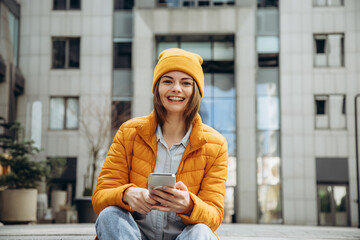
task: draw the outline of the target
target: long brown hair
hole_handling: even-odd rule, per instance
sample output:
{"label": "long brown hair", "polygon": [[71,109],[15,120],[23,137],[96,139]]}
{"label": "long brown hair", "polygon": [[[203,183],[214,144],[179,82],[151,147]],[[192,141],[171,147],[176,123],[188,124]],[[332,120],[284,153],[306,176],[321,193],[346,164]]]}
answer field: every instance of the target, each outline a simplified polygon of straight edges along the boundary
{"label": "long brown hair", "polygon": [[[199,110],[200,106],[201,97],[199,88],[195,80],[194,83],[193,92],[190,98],[186,108],[184,112],[185,122],[186,131],[189,129],[195,117]],[[162,127],[166,120],[166,116],[167,112],[161,101],[161,99],[159,93],[159,85],[160,79],[156,82],[153,99],[154,110],[157,118],[158,123],[159,123]]]}

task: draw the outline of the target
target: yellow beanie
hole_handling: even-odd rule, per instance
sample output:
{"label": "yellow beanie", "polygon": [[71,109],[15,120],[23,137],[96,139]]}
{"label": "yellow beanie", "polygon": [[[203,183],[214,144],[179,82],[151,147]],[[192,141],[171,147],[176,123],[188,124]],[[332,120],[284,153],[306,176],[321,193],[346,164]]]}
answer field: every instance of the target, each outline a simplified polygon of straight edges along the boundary
{"label": "yellow beanie", "polygon": [[173,71],[180,71],[188,74],[193,77],[196,82],[198,86],[200,91],[201,97],[203,97],[204,87],[204,76],[203,71],[201,65],[203,61],[200,55],[177,48],[171,48],[165,50],[161,52],[158,58],[158,62],[154,70],[152,90],[153,94],[154,92],[156,83],[165,73]]}

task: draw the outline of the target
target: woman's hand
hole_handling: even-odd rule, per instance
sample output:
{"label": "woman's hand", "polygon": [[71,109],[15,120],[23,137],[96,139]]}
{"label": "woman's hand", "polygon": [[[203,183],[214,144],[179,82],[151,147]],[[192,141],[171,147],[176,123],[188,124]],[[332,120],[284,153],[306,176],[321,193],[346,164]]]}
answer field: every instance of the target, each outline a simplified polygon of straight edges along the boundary
{"label": "woman's hand", "polygon": [[146,214],[152,210],[152,206],[153,206],[159,203],[155,200],[150,198],[149,196],[149,192],[147,189],[134,187],[129,187],[124,193],[123,197],[123,201],[125,202],[136,211],[142,214]]}
{"label": "woman's hand", "polygon": [[193,203],[191,199],[187,188],[185,184],[180,181],[176,183],[175,188],[167,187],[162,187],[161,190],[156,190],[154,189],[150,190],[150,198],[162,205],[153,205],[151,209],[154,210],[158,210],[168,212],[170,211],[183,214],[190,215],[193,209]]}

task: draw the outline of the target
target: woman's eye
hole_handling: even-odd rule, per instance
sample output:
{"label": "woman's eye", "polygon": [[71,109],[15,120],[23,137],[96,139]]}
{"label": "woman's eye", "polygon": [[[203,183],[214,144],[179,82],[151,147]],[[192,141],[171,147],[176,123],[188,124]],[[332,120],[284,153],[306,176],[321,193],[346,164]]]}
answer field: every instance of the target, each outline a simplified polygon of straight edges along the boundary
{"label": "woman's eye", "polygon": [[163,80],[162,82],[166,84],[170,84],[172,82],[169,80]]}
{"label": "woman's eye", "polygon": [[192,83],[190,82],[185,81],[185,82],[182,83],[187,86],[192,85]]}

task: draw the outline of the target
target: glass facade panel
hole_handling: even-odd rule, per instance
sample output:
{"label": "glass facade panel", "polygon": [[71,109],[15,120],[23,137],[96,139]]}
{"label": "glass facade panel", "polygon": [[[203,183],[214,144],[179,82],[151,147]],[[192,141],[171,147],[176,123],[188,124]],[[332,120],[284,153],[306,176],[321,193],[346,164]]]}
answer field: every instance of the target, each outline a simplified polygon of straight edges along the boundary
{"label": "glass facade panel", "polygon": [[117,10],[131,10],[133,8],[134,4],[134,0],[114,0],[114,9]]}
{"label": "glass facade panel", "polygon": [[279,37],[277,36],[258,36],[256,39],[257,54],[258,53],[278,53],[279,51]]}
{"label": "glass facade panel", "polygon": [[199,112],[201,116],[203,123],[208,124],[206,125],[213,126],[214,124],[214,103],[213,105],[214,99],[204,98],[201,100],[201,104]]}
{"label": "glass facade panel", "polygon": [[278,8],[278,0],[257,0],[257,7],[261,9],[262,8]]}
{"label": "glass facade panel", "polygon": [[158,57],[160,53],[166,49],[171,48],[176,48],[178,47],[178,43],[176,42],[160,42],[159,44],[158,42],[157,49],[157,55]]}
{"label": "glass facade panel", "polygon": [[234,58],[234,43],[232,42],[216,42],[215,40],[214,45],[214,60],[216,61],[229,60],[233,60]]}
{"label": "glass facade panel", "polygon": [[69,68],[79,68],[80,60],[80,38],[70,38],[69,41]]}
{"label": "glass facade panel", "polygon": [[13,55],[13,63],[16,67],[18,64],[18,57],[19,39],[19,19],[15,17],[15,15],[10,11],[8,11],[9,28],[10,34],[10,40],[12,45]]}
{"label": "glass facade panel", "polygon": [[235,131],[236,125],[236,123],[235,118],[236,120],[235,111],[235,100],[234,98],[226,99],[220,98],[216,98],[218,99],[214,99],[214,128],[220,131]]}
{"label": "glass facade panel", "polygon": [[132,84],[131,69],[118,69],[113,71],[113,82],[112,93],[113,97],[131,97],[133,93]]}
{"label": "glass facade panel", "polygon": [[347,191],[346,186],[334,186],[333,189],[334,196],[335,210],[335,225],[338,226],[347,226],[348,224],[348,212],[347,201],[348,203],[347,195]]}
{"label": "glass facade panel", "polygon": [[64,127],[65,107],[65,102],[64,98],[51,98],[50,101],[50,119],[49,128],[52,129],[63,129]]}
{"label": "glass facade panel", "polygon": [[315,109],[316,113],[315,118],[315,128],[319,128],[317,129],[324,128],[328,128],[329,126],[329,114],[328,105],[329,101],[328,100],[328,96],[315,96]]}
{"label": "glass facade panel", "polygon": [[332,210],[331,206],[332,196],[332,191],[331,186],[324,185],[320,185],[319,187],[318,185],[318,189],[319,209],[319,225],[332,225]]}
{"label": "glass facade panel", "polygon": [[258,164],[257,173],[257,183],[260,185],[265,185],[263,184],[270,185],[276,185],[280,183],[280,158],[276,157],[258,157],[257,160],[257,166]]}
{"label": "glass facade panel", "polygon": [[346,128],[346,121],[345,102],[345,96],[341,95],[330,95],[329,101],[329,105],[330,109],[329,110],[330,124],[330,128],[333,129],[342,129]]}
{"label": "glass facade panel", "polygon": [[272,96],[279,95],[278,83],[279,81],[279,69],[277,68],[271,68],[267,69],[261,68],[257,70],[256,87],[256,92],[257,96]]}
{"label": "glass facade panel", "polygon": [[258,9],[257,14],[257,34],[262,35],[277,35],[279,32],[279,12],[277,8],[270,9],[266,8],[267,9]]}
{"label": "glass facade panel", "polygon": [[70,9],[80,9],[81,5],[81,0],[70,0]]}
{"label": "glass facade panel", "polygon": [[131,11],[117,11],[115,12],[114,13],[114,22],[113,29],[114,37],[117,38],[123,38],[132,37],[133,33],[133,12]]}
{"label": "glass facade panel", "polygon": [[279,99],[278,97],[266,96],[258,96],[257,99],[257,128],[260,130],[275,130],[279,129],[280,125],[279,114]]}
{"label": "glass facade panel", "polygon": [[259,215],[258,219],[259,223],[281,223],[282,221],[282,206],[280,194],[281,194],[280,187],[280,185],[258,185],[258,189]]}
{"label": "glass facade panel", "polygon": [[179,47],[185,50],[199,54],[203,59],[204,61],[213,59],[212,58],[212,54],[211,42],[181,42]]}
{"label": "glass facade panel", "polygon": [[53,56],[52,57],[52,67],[55,68],[65,68],[65,57],[66,41],[65,39],[61,39],[55,38],[52,42],[53,51],[52,52]]}
{"label": "glass facade panel", "polygon": [[79,106],[78,99],[76,98],[67,98],[66,107],[66,129],[77,129],[78,127],[78,120]]}
{"label": "glass facade panel", "polygon": [[342,41],[343,35],[337,34],[330,34],[332,35],[328,35],[329,48],[328,55],[328,62],[329,66],[334,67],[338,67],[343,65],[342,62],[342,51],[343,53],[342,46]]}
{"label": "glass facade panel", "polygon": [[280,138],[279,131],[259,131],[258,129],[257,136],[257,156],[261,157],[264,156],[269,156],[273,157],[280,156]]}
{"label": "glass facade panel", "polygon": [[66,9],[66,1],[68,0],[54,0],[53,3],[53,9],[56,10],[62,10]]}
{"label": "glass facade panel", "polygon": [[232,97],[234,98],[236,93],[235,93],[234,74],[218,73],[220,74],[213,74],[214,80],[214,97]]}
{"label": "glass facade panel", "polygon": [[113,131],[114,129],[116,132],[121,125],[123,123],[131,118],[131,101],[113,101],[112,104],[112,123],[111,127]]}
{"label": "glass facade panel", "polygon": [[236,136],[235,132],[231,133],[223,131],[223,132],[220,133],[226,138],[228,145],[228,155],[231,156],[236,156]]}
{"label": "glass facade panel", "polygon": [[113,62],[114,66],[115,69],[124,68],[131,68],[131,53],[132,43],[130,42],[115,42],[114,44],[114,48],[113,52],[114,56]]}
{"label": "glass facade panel", "polygon": [[204,73],[204,85],[205,83],[204,90],[204,97],[213,97],[214,95],[214,88],[212,82],[212,74],[206,73]]}

